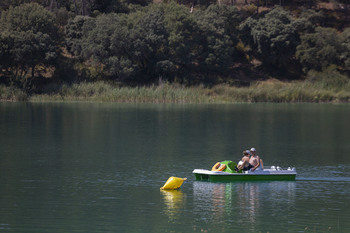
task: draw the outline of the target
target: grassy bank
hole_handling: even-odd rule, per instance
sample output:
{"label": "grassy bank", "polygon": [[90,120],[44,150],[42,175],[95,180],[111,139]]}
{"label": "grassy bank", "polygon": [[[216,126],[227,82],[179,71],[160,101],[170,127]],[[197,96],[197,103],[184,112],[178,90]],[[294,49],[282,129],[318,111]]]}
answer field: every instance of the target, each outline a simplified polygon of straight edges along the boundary
{"label": "grassy bank", "polygon": [[17,88],[4,86],[5,85],[0,85],[0,102],[3,101],[27,101],[28,99],[28,95],[23,91]]}
{"label": "grassy bank", "polygon": [[29,95],[18,89],[10,87],[0,86],[0,101],[22,101],[41,102],[64,101],[82,101],[105,102],[136,102],[159,103],[226,103],[249,102],[312,102],[316,103],[321,102],[342,102],[346,103],[350,102],[350,82],[342,83],[341,89],[338,84],[323,82],[282,82],[275,80],[268,80],[270,81],[257,82],[248,87],[234,87],[227,85],[218,85],[211,88],[205,88],[200,86],[192,87],[183,87],[177,84],[164,84],[156,86],[144,87],[119,87],[104,82],[86,83],[58,86],[49,86],[40,94]]}

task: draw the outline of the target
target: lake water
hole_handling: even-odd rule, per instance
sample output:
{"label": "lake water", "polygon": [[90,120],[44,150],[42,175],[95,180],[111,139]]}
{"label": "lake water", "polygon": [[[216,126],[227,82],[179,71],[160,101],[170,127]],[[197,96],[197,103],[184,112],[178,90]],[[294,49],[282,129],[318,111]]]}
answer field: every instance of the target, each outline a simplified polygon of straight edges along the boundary
{"label": "lake water", "polygon": [[[83,103],[0,103],[0,232],[40,233],[45,232],[100,232],[311,232],[350,232],[350,105],[306,104],[246,104],[224,105],[170,105]],[[266,165],[296,168],[298,173],[296,181],[215,183],[195,181],[192,172],[195,168],[209,169],[218,161],[227,159],[238,161],[243,150],[255,147]],[[159,189],[170,176],[188,177],[179,191],[163,191]]]}

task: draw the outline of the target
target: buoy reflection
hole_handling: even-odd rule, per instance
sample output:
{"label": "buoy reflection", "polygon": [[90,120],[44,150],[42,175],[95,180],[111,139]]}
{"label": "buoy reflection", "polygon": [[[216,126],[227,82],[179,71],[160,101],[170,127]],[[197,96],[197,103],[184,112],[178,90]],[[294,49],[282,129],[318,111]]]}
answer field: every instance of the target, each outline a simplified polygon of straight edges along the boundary
{"label": "buoy reflection", "polygon": [[172,220],[174,220],[178,219],[181,214],[181,211],[184,205],[184,203],[185,195],[179,190],[160,190],[160,191],[163,196],[163,198],[165,205],[164,211],[167,216]]}

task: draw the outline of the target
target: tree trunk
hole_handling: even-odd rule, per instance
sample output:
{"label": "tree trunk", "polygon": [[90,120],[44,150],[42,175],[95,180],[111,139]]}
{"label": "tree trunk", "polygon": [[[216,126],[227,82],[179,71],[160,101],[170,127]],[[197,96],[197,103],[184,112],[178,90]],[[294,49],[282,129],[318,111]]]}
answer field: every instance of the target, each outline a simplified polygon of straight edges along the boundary
{"label": "tree trunk", "polygon": [[78,10],[76,2],[76,0],[74,0],[75,14],[78,15]]}
{"label": "tree trunk", "polygon": [[34,78],[35,70],[35,65],[32,66],[31,78],[33,79]]}
{"label": "tree trunk", "polygon": [[57,3],[56,0],[51,0],[50,3],[50,9],[49,7],[50,12],[54,12],[53,11],[55,7],[56,5],[57,7]]}
{"label": "tree trunk", "polygon": [[82,15],[85,16],[86,14],[85,4],[85,0],[82,0]]}

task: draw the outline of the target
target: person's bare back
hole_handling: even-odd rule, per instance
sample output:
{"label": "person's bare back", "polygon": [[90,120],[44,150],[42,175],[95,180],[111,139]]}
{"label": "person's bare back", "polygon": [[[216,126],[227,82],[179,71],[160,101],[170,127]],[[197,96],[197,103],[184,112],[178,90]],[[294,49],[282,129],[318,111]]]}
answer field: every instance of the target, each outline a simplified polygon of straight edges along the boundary
{"label": "person's bare back", "polygon": [[239,162],[237,166],[239,172],[239,170],[241,170],[249,165],[249,151],[247,150],[245,151],[243,151],[243,156],[241,160]]}

